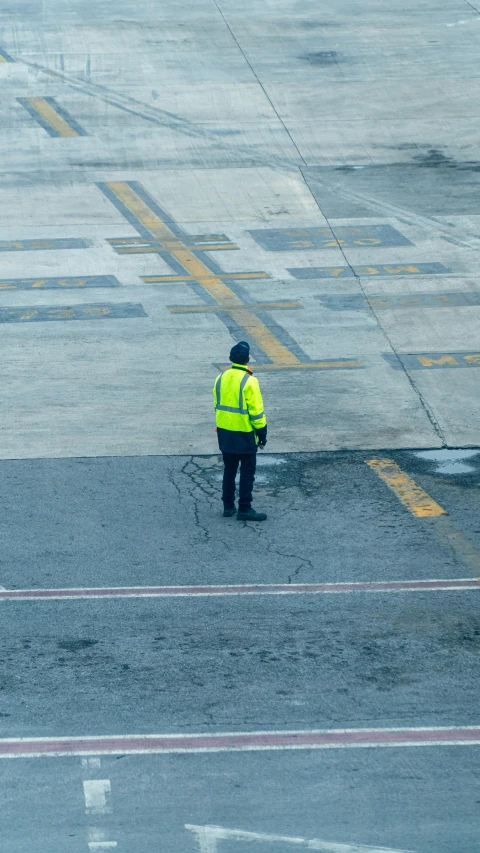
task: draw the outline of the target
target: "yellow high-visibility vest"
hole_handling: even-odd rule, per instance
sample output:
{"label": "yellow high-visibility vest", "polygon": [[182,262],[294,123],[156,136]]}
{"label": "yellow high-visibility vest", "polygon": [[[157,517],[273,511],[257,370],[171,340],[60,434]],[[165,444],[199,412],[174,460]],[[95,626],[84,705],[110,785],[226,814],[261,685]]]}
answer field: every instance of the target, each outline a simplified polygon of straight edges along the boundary
{"label": "yellow high-visibility vest", "polygon": [[[238,436],[238,452],[247,452],[250,444],[252,451],[256,449],[255,430],[264,428],[267,423],[259,383],[246,366],[233,364],[231,368],[216,378],[213,391],[217,430],[243,434],[254,433],[250,436]],[[230,435],[229,444],[233,449],[232,441],[234,437]],[[219,435],[220,448],[223,449],[221,440]]]}

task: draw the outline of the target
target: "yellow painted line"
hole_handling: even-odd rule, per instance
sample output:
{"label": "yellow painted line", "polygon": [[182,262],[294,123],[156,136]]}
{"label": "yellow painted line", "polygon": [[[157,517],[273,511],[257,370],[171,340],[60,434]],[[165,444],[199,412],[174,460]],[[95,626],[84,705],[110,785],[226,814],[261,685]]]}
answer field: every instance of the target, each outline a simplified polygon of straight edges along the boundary
{"label": "yellow painted line", "polygon": [[132,247],[119,247],[113,246],[118,254],[129,254],[152,253],[159,253],[165,250],[161,247],[144,246]]}
{"label": "yellow painted line", "polygon": [[225,244],[189,244],[189,248],[195,249],[197,251],[215,251],[220,250],[224,251],[233,250],[238,250],[239,246],[235,244]]}
{"label": "yellow painted line", "polygon": [[7,59],[0,53],[0,63],[7,63]]}
{"label": "yellow painted line", "polygon": [[[164,246],[160,247],[142,246],[137,247],[124,247],[116,248],[117,254],[157,253],[164,251],[168,251]],[[234,244],[230,245],[226,245],[220,244],[221,245],[189,246],[185,248],[190,248],[196,251],[209,251],[220,250],[224,251],[231,250],[239,250],[238,246]]]}
{"label": "yellow painted line", "polygon": [[44,98],[38,97],[34,97],[25,99],[54,130],[62,137],[78,137],[80,134],[69,125]]}
{"label": "yellow painted line", "polygon": [[[257,303],[249,305],[249,310],[277,310],[275,309],[286,310],[296,308],[303,308],[302,303],[298,302],[266,302],[264,303]],[[175,307],[169,307],[169,311],[172,313],[192,313],[217,312],[220,310],[226,310],[226,306],[210,305],[203,305],[205,306]],[[234,309],[237,306],[230,306]]]}
{"label": "yellow painted line", "polygon": [[[260,371],[277,370],[319,369],[348,369],[363,368],[364,366],[360,361],[354,360],[346,360],[342,361],[303,362],[292,365],[287,365],[250,363],[254,372]],[[223,371],[227,370],[231,368],[231,364],[225,364],[218,367]]]}
{"label": "yellow painted line", "polygon": [[398,498],[411,513],[418,517],[433,517],[447,514],[445,510],[432,498],[391,459],[370,459],[365,462],[394,492]]}
{"label": "yellow painted line", "polygon": [[127,207],[152,235],[160,240],[164,247],[201,286],[215,299],[219,306],[228,312],[230,316],[276,364],[293,365],[300,364],[300,360],[283,344],[279,341],[265,325],[219,277],[212,273],[206,265],[188,248],[181,241],[171,230],[125,182],[108,182],[106,185],[115,196]]}
{"label": "yellow painted line", "polygon": [[[201,282],[203,278],[184,275],[162,275],[160,276],[149,276],[141,277],[143,281],[147,283],[164,282],[183,282],[194,281]],[[222,279],[229,279],[233,280],[237,279],[241,280],[248,279],[265,279],[269,278],[269,273],[258,272],[260,273],[248,273],[226,274],[222,273],[217,276]],[[208,276],[209,279],[212,276]]]}

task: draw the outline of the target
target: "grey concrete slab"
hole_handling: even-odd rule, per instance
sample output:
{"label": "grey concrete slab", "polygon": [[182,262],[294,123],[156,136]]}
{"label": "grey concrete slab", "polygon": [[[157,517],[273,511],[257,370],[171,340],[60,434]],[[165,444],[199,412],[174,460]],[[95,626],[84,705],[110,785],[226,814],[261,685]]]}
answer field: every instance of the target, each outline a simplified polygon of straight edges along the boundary
{"label": "grey concrete slab", "polygon": [[[380,265],[442,264],[460,275],[475,271],[476,245],[446,243],[444,238],[478,226],[474,221],[451,222],[449,200],[441,210],[449,218],[438,228],[425,207],[420,224],[410,213],[415,170],[432,175],[440,167],[439,178],[422,178],[420,197],[438,199],[446,171],[454,213],[474,212],[475,187],[456,165],[476,156],[475,80],[470,71],[476,35],[473,10],[463,19],[455,2],[433,15],[431,4],[384,10],[379,3],[359,16],[349,3],[324,16],[310,3],[294,10],[289,3],[258,9],[255,3],[246,16],[227,3],[219,7],[205,3],[192,14],[178,14],[172,4],[163,5],[154,21],[119,9],[108,27],[103,7],[79,27],[78,9],[57,4],[57,20],[36,8],[27,26],[6,25],[2,46],[14,61],[1,64],[27,68],[27,91],[22,91],[22,78],[5,78],[12,84],[4,108],[5,168],[9,173],[4,219],[4,240],[91,239],[95,244],[83,255],[7,258],[3,273],[8,278],[115,275],[123,287],[135,288],[120,300],[137,302],[142,276],[167,275],[172,269],[163,257],[115,257],[103,240],[132,234],[131,224],[91,185],[98,180],[143,180],[143,185],[176,221],[196,233],[225,233],[240,246],[241,264],[233,252],[214,255],[224,272],[262,270],[271,277],[260,285],[263,298],[303,299],[304,311],[269,314],[270,327],[310,360],[355,357],[364,365],[362,372],[292,382],[288,374],[264,379],[274,394],[293,388],[283,416],[300,410],[301,395],[310,387],[321,395],[309,428],[304,430],[300,444],[310,448],[347,446],[429,446],[439,440],[410,378],[393,370],[384,356],[394,352],[437,352],[440,321],[424,310],[410,326],[389,317],[330,317],[309,288],[289,290],[289,269],[318,267],[317,250],[304,247],[273,258],[252,240],[248,232],[322,227],[394,229],[415,247],[376,246],[374,262]],[[185,428],[184,421],[196,383],[183,377],[187,362],[177,352],[186,340],[196,353],[205,336],[211,343],[208,364],[223,362],[232,337],[217,316],[168,316],[169,304],[200,304],[184,284],[147,295],[150,333],[144,341],[141,360],[124,323],[106,336],[100,369],[87,358],[89,374],[82,377],[75,407],[69,407],[50,431],[44,428],[63,397],[61,378],[84,344],[74,336],[45,375],[45,382],[20,430],[15,410],[4,420],[4,456],[208,451],[209,394],[196,405],[202,419]],[[84,138],[50,140],[40,127],[18,135],[26,116],[11,107],[16,98],[39,95],[53,99],[91,134]],[[152,395],[166,393],[153,372],[161,351],[170,362],[177,388],[184,388],[173,427],[159,432],[153,414],[159,407]],[[147,385],[133,371],[119,400],[117,379],[102,389],[102,406],[91,415],[91,400],[101,401],[95,388],[100,372],[114,378],[119,352],[134,354],[152,379]],[[372,268],[372,256],[366,245],[325,251],[324,266]],[[302,155],[309,162],[388,164],[385,171],[347,172],[310,168],[301,173]],[[2,308],[48,306],[41,295],[12,302],[12,294],[3,290]],[[108,411],[144,411],[143,430],[134,430],[131,416],[107,424]],[[273,449],[289,449],[299,429],[285,424],[285,416]],[[50,334],[31,340],[41,364],[51,361]],[[452,351],[462,324],[461,310],[443,341]],[[386,402],[385,381],[405,418]],[[391,165],[392,156],[406,160],[406,173]],[[380,60],[379,47],[389,29],[392,37]],[[259,286],[248,285],[243,292],[258,299]],[[9,329],[6,347],[18,345]],[[360,296],[357,280],[347,292]],[[357,407],[368,398],[368,415]],[[340,410],[343,414],[341,431],[336,425]],[[374,72],[375,62],[381,62],[382,74]],[[274,403],[270,413],[280,426]]]}

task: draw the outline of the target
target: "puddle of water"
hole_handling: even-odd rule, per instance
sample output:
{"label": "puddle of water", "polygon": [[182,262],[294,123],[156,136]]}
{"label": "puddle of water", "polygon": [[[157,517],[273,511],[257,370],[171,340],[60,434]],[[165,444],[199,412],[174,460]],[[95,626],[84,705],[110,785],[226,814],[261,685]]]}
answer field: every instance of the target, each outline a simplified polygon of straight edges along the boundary
{"label": "puddle of water", "polygon": [[463,460],[470,459],[479,455],[480,450],[455,450],[444,449],[438,450],[415,452],[415,457],[439,463],[434,472],[444,474],[460,474],[473,472],[477,469],[471,465],[465,464]]}

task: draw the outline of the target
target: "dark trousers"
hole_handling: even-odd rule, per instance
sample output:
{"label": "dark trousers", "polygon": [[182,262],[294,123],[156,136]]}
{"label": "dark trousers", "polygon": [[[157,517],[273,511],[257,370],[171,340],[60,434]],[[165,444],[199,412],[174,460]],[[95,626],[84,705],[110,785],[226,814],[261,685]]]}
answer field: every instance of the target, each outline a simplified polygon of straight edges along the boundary
{"label": "dark trousers", "polygon": [[226,508],[233,508],[235,503],[235,480],[239,464],[240,462],[239,511],[246,512],[251,508],[252,502],[252,494],[255,477],[256,463],[256,453],[246,454],[235,454],[223,452],[224,467],[222,499]]}

